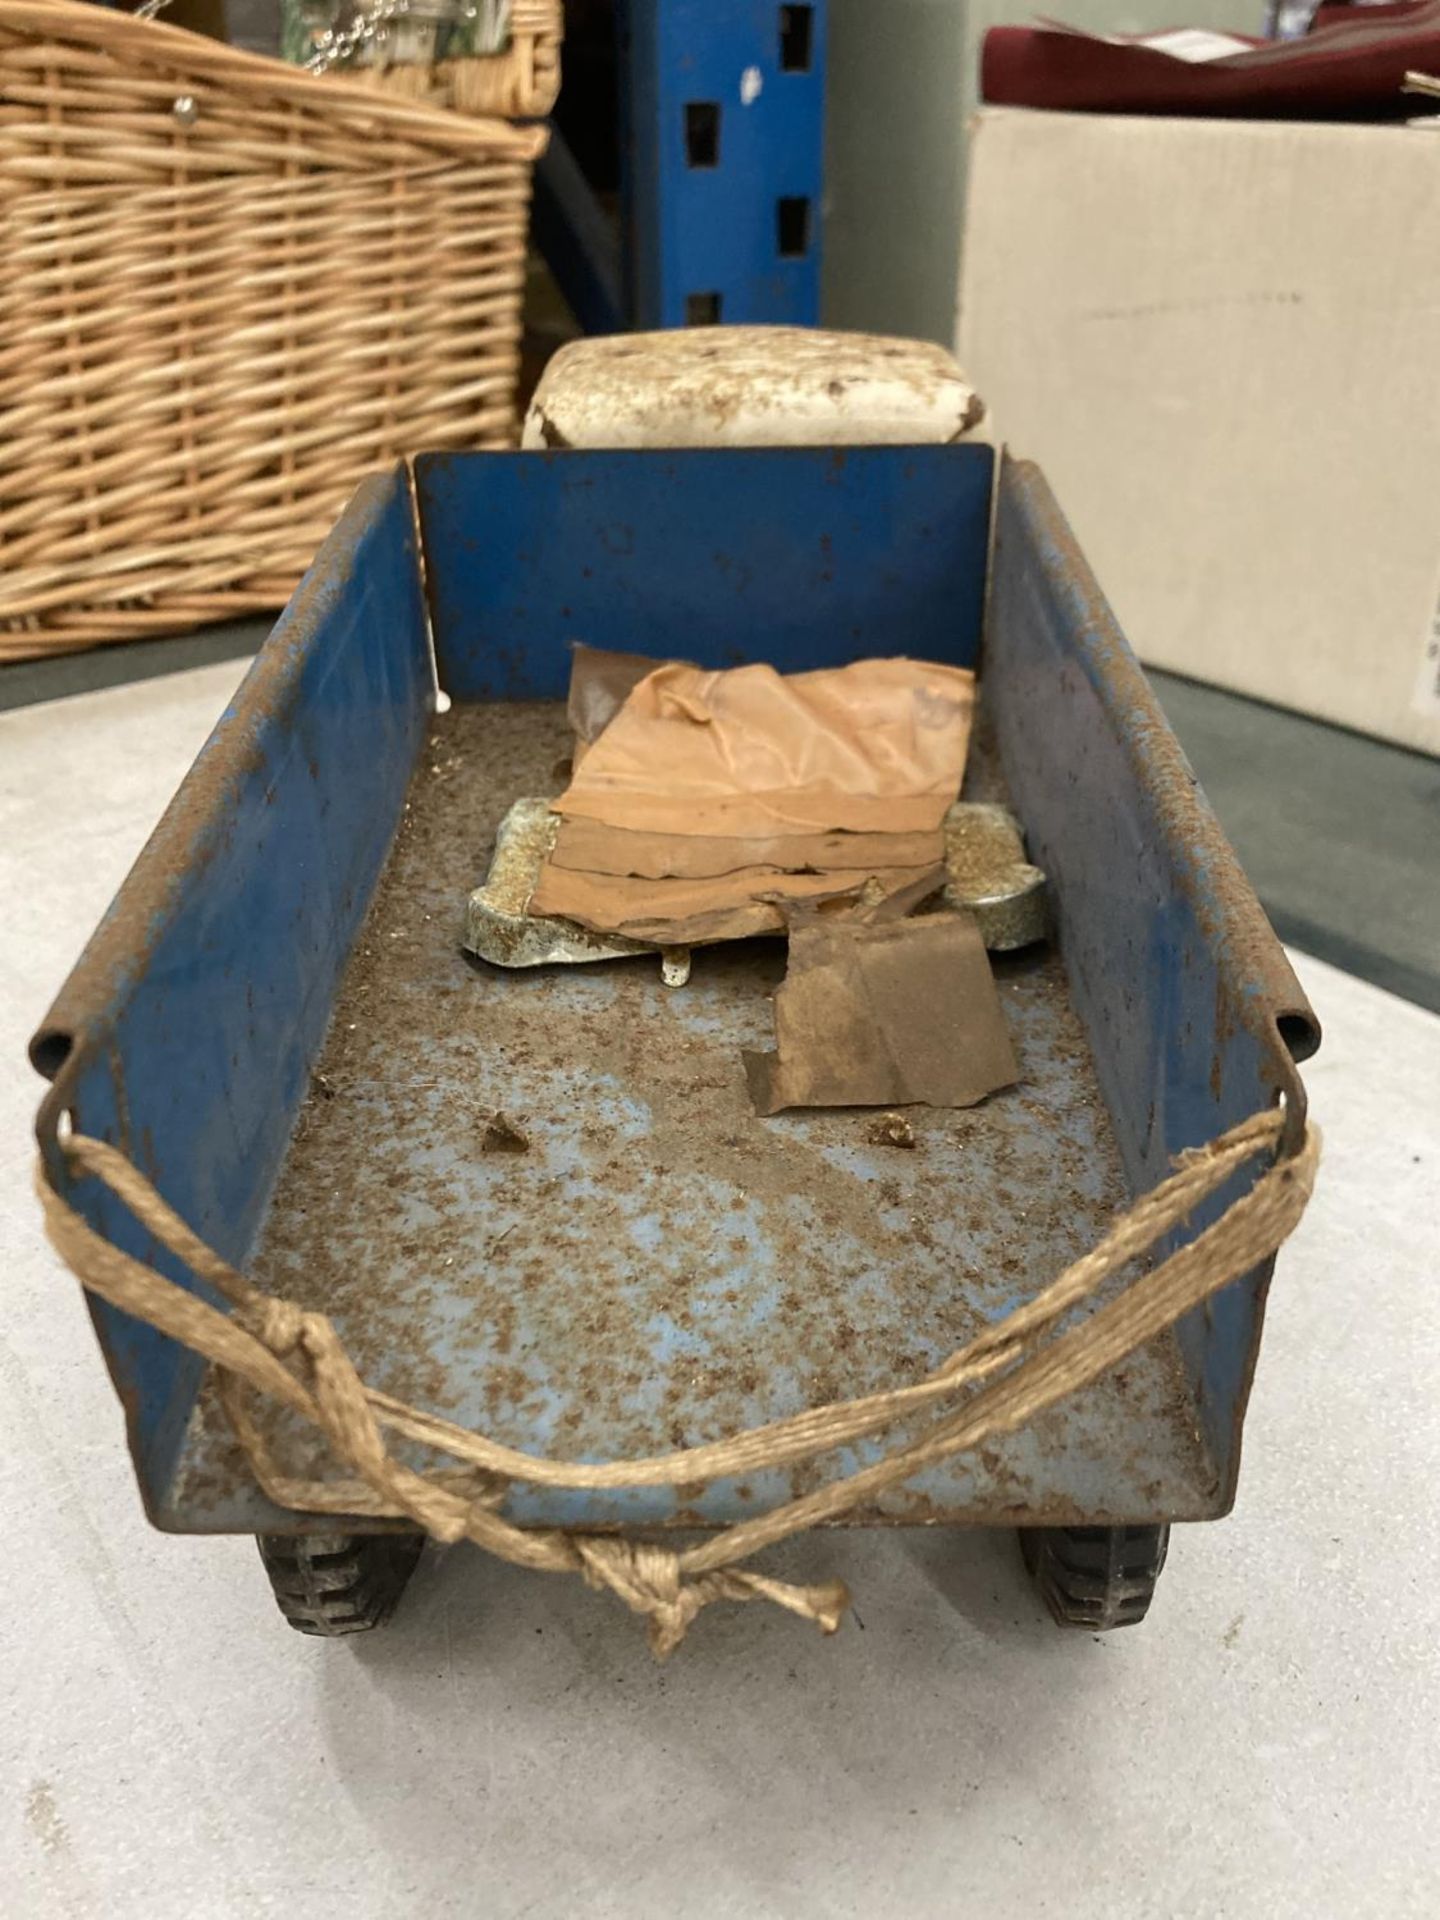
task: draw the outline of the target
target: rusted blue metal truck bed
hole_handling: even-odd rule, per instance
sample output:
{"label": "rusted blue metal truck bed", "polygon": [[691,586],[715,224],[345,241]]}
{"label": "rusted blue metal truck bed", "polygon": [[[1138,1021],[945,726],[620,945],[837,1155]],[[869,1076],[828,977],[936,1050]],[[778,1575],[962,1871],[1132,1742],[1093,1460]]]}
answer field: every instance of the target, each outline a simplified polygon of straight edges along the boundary
{"label": "rusted blue metal truck bed", "polygon": [[[1037,470],[966,444],[913,448],[435,456],[366,485],[322,551],[34,1040],[34,1061],[52,1080],[38,1126],[52,1179],[73,1183],[54,1141],[61,1118],[120,1144],[201,1234],[265,1285],[332,1315],[368,1381],[522,1448],[583,1459],[655,1453],[913,1378],[1073,1261],[1172,1157],[1281,1097],[1304,1114],[1295,1062],[1317,1043],[1314,1022],[1275,938]],[[788,670],[895,652],[980,667],[980,718],[965,791],[1010,802],[1052,884],[1053,941],[995,964],[1022,1080],[971,1111],[914,1111],[915,1152],[873,1144],[863,1112],[754,1116],[739,1050],[765,1044],[784,945],[764,941],[698,951],[690,985],[670,992],[643,960],[505,974],[461,952],[462,917],[500,817],[517,794],[552,791],[570,740],[561,703],[574,640],[721,665],[762,658]],[[1031,1428],[926,1472],[857,1518],[874,1522],[1135,1525],[1217,1516],[1231,1503],[1269,1270],[1256,1271]],[[141,1493],[156,1524],[179,1531],[297,1532],[336,1524],[278,1510],[258,1492],[193,1355],[97,1302],[96,1327],[125,1410]],[[527,1525],[725,1524],[807,1488],[816,1470],[789,1468],[693,1488],[592,1492],[515,1488],[507,1511]],[[150,1259],[156,1252],[117,1201],[81,1180],[72,1197],[99,1231]],[[498,1108],[529,1137],[526,1153],[484,1153],[481,1134]],[[324,1470],[313,1440],[277,1424],[277,1445],[297,1471]]]}

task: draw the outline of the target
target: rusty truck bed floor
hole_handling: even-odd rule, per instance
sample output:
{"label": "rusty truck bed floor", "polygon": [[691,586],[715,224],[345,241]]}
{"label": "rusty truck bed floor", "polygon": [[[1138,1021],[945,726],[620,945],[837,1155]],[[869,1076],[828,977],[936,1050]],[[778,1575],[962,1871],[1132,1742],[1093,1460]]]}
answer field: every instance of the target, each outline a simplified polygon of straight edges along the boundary
{"label": "rusty truck bed floor", "polygon": [[[739,1049],[771,1044],[769,996],[784,973],[780,941],[698,950],[689,986],[667,991],[649,959],[507,974],[466,958],[458,943],[466,895],[484,874],[493,828],[516,794],[554,792],[570,738],[559,706],[461,707],[436,720],[414,777],[407,814],[350,965],[253,1267],[261,1284],[332,1315],[369,1381],[518,1446],[574,1458],[622,1457],[710,1439],[833,1398],[913,1379],[1084,1251],[1126,1196],[1111,1130],[1057,954],[1000,960],[998,986],[1022,1067],[1023,1083],[966,1112],[913,1111],[914,1151],[868,1143],[872,1115],[847,1110],[756,1119],[747,1099]],[[902,1521],[1184,1517],[1213,1511],[1214,1473],[1196,1433],[1183,1375],[1168,1338],[1034,1426],[891,1492],[871,1518]],[[822,1469],[805,1465],[704,1488],[600,1495],[515,1489],[508,1510],[523,1522],[704,1524],[728,1520],[818,1483]],[[249,1478],[207,1388],[197,1408],[173,1496],[189,1527],[251,1525]],[[497,1110],[529,1139],[526,1152],[486,1151],[484,1135]],[[282,1434],[296,1470],[324,1470],[303,1435]],[[966,792],[999,797],[982,745]],[[848,1468],[875,1456],[863,1445],[834,1464]]]}

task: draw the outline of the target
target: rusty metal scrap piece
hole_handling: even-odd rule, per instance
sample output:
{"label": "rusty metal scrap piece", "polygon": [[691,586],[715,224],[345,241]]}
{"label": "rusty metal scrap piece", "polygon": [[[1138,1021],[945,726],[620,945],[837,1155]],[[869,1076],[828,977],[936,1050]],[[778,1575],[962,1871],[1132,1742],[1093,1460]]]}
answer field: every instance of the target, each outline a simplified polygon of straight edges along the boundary
{"label": "rusty metal scrap piece", "polygon": [[973,912],[988,950],[1007,952],[1047,939],[1047,881],[1044,872],[1027,862],[1021,825],[1007,807],[995,803],[956,802],[944,819],[945,855],[948,877],[945,895],[946,904]]}
{"label": "rusty metal scrap piece", "polygon": [[469,895],[463,940],[464,948],[491,963],[511,969],[551,964],[579,964],[640,954],[660,954],[665,985],[682,986],[689,977],[689,952],[588,931],[570,921],[530,914],[528,904],[561,822],[544,798],[527,797],[516,800],[498,826],[490,871],[484,883]]}

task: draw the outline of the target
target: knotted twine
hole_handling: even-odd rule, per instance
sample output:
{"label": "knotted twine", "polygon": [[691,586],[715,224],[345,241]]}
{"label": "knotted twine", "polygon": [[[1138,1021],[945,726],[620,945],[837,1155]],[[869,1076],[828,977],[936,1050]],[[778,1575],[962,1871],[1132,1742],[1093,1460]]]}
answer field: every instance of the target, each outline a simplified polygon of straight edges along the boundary
{"label": "knotted twine", "polygon": [[[121,1152],[105,1142],[72,1133],[59,1143],[75,1172],[99,1179],[156,1239],[231,1305],[225,1313],[98,1235],[38,1171],[49,1239],[89,1291],[201,1354],[216,1367],[221,1401],[262,1490],[281,1507],[313,1513],[408,1518],[444,1544],[466,1538],[512,1565],[577,1575],[647,1618],[651,1650],[661,1659],[677,1648],[697,1614],[712,1602],[766,1599],[834,1633],[850,1601],[843,1582],[803,1586],[771,1578],[742,1564],[765,1546],[836,1518],[925,1468],[1023,1426],[1060,1400],[1089,1384],[1212,1294],[1272,1255],[1296,1226],[1312,1191],[1321,1143],[1313,1127],[1195,1238],[1146,1271],[1134,1264],[1238,1172],[1279,1149],[1287,1117],[1278,1109],[1253,1116],[1206,1146],[1179,1155],[1172,1175],[1122,1213],[1099,1243],[1038,1295],[991,1325],[916,1383],[824,1406],[711,1443],[629,1462],[570,1463],[520,1452],[364,1385],[329,1318],[259,1290],[196,1235]],[[637,1536],[519,1528],[499,1512],[511,1483],[580,1489],[674,1485],[734,1477],[812,1457],[905,1422],[935,1402],[962,1402],[897,1442],[871,1465],[679,1550]],[[319,1480],[285,1473],[251,1410],[254,1392],[269,1395],[323,1432],[333,1457],[356,1477]],[[416,1472],[391,1456],[387,1432],[450,1456],[459,1466]],[[1117,1277],[1121,1289],[1078,1322],[1061,1324]]]}

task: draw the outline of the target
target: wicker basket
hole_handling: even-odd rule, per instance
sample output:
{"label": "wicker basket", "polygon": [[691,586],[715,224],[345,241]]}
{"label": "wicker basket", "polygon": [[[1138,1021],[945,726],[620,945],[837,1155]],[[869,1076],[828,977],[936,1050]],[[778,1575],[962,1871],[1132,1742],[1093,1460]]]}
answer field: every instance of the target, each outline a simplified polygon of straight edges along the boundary
{"label": "wicker basket", "polygon": [[329,76],[318,78],[182,31],[67,0],[0,0],[0,660],[159,633],[281,605],[361,475],[420,447],[511,444],[531,171],[544,131],[448,113]]}

